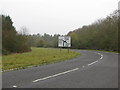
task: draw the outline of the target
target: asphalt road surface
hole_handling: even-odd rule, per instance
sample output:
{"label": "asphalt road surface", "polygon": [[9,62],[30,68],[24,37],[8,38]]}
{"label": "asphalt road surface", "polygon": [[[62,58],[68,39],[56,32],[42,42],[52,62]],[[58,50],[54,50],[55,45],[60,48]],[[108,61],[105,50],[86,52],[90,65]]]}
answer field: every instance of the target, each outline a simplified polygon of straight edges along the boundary
{"label": "asphalt road surface", "polygon": [[113,53],[96,51],[78,50],[75,51],[82,53],[81,54],[83,55],[74,59],[69,60],[53,64],[45,65],[37,67],[33,67],[25,69],[13,71],[5,72],[2,74],[3,80],[3,88],[118,88],[118,55],[117,53]]}

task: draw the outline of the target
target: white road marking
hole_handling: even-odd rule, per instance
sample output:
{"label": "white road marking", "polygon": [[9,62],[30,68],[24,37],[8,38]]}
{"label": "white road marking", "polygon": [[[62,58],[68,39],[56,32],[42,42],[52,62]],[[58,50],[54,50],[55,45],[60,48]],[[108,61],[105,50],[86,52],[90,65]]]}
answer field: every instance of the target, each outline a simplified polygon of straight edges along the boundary
{"label": "white road marking", "polygon": [[87,65],[89,66],[93,64],[99,62],[97,61],[99,60],[95,61]]}
{"label": "white road marking", "polygon": [[[60,73],[46,77],[39,79],[37,79],[31,82],[35,82],[33,83],[44,80],[55,77],[61,75],[75,71],[79,69],[80,68],[77,68],[70,70]],[[89,66],[98,62],[98,60],[95,61],[87,65]],[[101,53],[97,53],[101,56],[99,60],[103,59],[103,55]],[[85,66],[82,66],[83,69]]]}
{"label": "white road marking", "polygon": [[[97,53],[98,54],[101,56],[99,60],[97,60],[89,64],[88,64],[88,66],[92,65],[92,64],[97,63],[100,60],[103,59],[103,55],[101,53]],[[96,52],[95,52],[96,53]]]}
{"label": "white road marking", "polygon": [[103,59],[103,55],[100,53],[96,53],[99,54],[101,56],[100,59],[93,62],[87,65],[89,66],[96,63],[100,60]]}
{"label": "white road marking", "polygon": [[101,55],[101,53],[97,53],[100,55]]}
{"label": "white road marking", "polygon": [[13,86],[15,88],[18,86]]}
{"label": "white road marking", "polygon": [[103,59],[103,55],[102,54],[100,60]]}
{"label": "white road marking", "polygon": [[55,77],[61,75],[75,71],[79,69],[80,68],[76,68],[71,70],[70,70],[60,73],[50,76],[43,78],[32,81],[35,82],[33,83],[44,80]]}
{"label": "white road marking", "polygon": [[103,55],[101,53],[97,53],[101,56],[100,59],[100,60],[103,59]]}

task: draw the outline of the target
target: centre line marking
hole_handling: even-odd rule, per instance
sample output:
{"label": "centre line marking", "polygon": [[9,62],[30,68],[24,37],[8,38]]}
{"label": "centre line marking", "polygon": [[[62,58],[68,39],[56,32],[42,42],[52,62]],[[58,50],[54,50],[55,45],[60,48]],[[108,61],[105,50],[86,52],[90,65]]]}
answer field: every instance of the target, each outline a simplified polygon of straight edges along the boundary
{"label": "centre line marking", "polygon": [[[95,61],[87,65],[89,66],[93,64],[98,62],[98,60]],[[99,60],[103,59],[103,55],[101,53],[97,53],[101,56]]]}
{"label": "centre line marking", "polygon": [[13,87],[15,88],[18,87],[14,85]]}
{"label": "centre line marking", "polygon": [[75,71],[79,69],[80,68],[76,68],[71,70],[70,70],[60,73],[50,76],[43,78],[32,81],[35,82],[33,83],[44,80],[55,77],[61,75]]}
{"label": "centre line marking", "polygon": [[103,55],[101,53],[97,53],[101,56],[100,59],[100,60],[103,59]]}
{"label": "centre line marking", "polygon": [[95,61],[87,65],[89,66],[93,64],[99,62],[97,61],[99,60]]}
{"label": "centre line marking", "polygon": [[100,55],[101,55],[101,53],[97,53]]}
{"label": "centre line marking", "polygon": [[103,59],[103,55],[102,54],[100,59]]}

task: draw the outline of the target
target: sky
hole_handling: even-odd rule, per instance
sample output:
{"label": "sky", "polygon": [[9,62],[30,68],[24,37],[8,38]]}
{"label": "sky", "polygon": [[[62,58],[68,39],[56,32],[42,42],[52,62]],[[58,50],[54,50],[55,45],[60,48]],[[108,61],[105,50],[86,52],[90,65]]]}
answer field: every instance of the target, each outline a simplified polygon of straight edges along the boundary
{"label": "sky", "polygon": [[118,9],[118,4],[119,0],[0,0],[0,14],[10,15],[11,19],[12,17],[13,24],[18,32],[19,31],[21,30],[21,27],[25,27],[28,29],[28,33],[31,34],[35,34],[39,33],[43,35],[45,33],[53,35],[54,34],[60,34],[64,35],[68,33],[70,31],[72,31],[85,25],[88,25],[93,23],[99,19],[105,18],[107,16],[113,12],[113,11]]}

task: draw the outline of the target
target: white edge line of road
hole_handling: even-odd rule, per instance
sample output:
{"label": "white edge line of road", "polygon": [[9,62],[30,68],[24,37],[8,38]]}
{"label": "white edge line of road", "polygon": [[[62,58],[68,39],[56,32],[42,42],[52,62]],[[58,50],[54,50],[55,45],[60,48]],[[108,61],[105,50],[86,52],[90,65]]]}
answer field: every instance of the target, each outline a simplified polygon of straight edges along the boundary
{"label": "white edge line of road", "polygon": [[79,69],[80,68],[76,68],[71,70],[70,70],[60,73],[46,77],[45,78],[37,79],[33,81],[34,83],[40,81],[44,80],[55,77],[61,75],[75,71]]}

